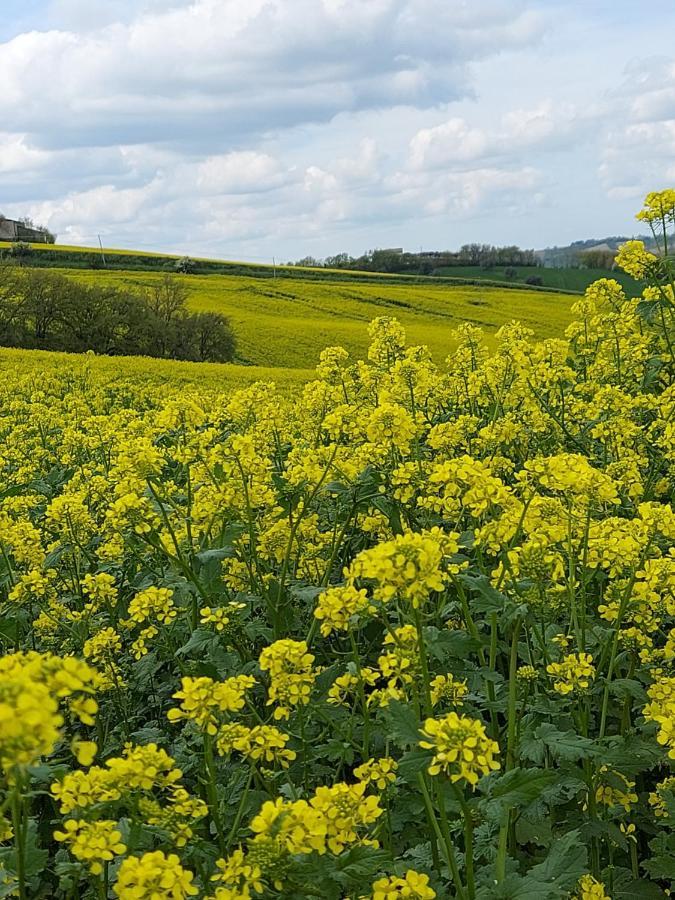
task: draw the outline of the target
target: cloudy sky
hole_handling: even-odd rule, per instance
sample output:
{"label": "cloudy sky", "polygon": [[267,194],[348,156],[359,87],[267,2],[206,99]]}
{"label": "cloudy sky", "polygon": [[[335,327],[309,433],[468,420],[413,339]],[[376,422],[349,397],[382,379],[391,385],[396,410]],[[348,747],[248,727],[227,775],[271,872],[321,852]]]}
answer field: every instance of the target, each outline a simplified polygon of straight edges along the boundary
{"label": "cloudy sky", "polygon": [[285,259],[386,246],[449,248],[474,240],[539,247],[586,237],[636,233],[633,216],[645,191],[675,184],[675,5],[672,0],[612,0],[119,0],[2,0],[0,7],[0,211],[10,216],[29,215],[59,233],[59,242],[92,244],[99,233],[107,246],[162,250],[240,259]]}

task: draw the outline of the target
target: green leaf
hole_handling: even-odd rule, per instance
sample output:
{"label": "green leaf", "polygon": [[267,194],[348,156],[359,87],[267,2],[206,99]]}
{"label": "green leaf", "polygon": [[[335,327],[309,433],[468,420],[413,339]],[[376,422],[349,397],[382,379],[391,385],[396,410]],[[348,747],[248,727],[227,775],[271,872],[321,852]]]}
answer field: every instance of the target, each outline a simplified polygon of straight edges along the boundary
{"label": "green leaf", "polygon": [[30,491],[32,486],[31,483],[20,484],[12,485],[0,491],[0,500],[3,500],[7,498],[19,496]]}
{"label": "green leaf", "polygon": [[515,827],[517,840],[519,844],[533,844],[542,847],[548,847],[552,841],[552,832],[550,819],[548,816],[532,818],[529,817],[529,811],[517,818]]}
{"label": "green leaf", "polygon": [[334,880],[345,887],[362,888],[364,884],[369,884],[378,872],[390,864],[390,855],[386,851],[357,846],[338,856],[335,861],[335,868],[332,876]]}
{"label": "green leaf", "polygon": [[612,737],[604,740],[606,745],[600,752],[603,762],[610,768],[619,770],[624,774],[636,774],[651,768],[662,761],[663,752],[659,745],[652,739],[646,739],[638,735],[630,735],[626,737]]}
{"label": "green leaf", "polygon": [[146,726],[131,733],[130,737],[138,744],[144,744],[155,743],[160,746],[166,741],[167,735],[163,730],[155,726]]}
{"label": "green leaf", "polygon": [[675,884],[675,832],[667,832],[662,829],[649,843],[649,847],[653,854],[651,858],[643,863],[643,867],[651,877],[658,879],[662,878],[671,880],[671,884]]}
{"label": "green leaf", "polygon": [[204,651],[219,644],[219,638],[212,632],[207,629],[197,628],[192,633],[188,641],[176,651],[176,656],[186,656],[195,653],[202,655]]}
{"label": "green leaf", "polygon": [[555,726],[549,723],[544,723],[536,729],[534,735],[544,743],[554,757],[567,760],[574,761],[595,756],[600,752],[594,741],[570,731],[562,732],[557,730]]}
{"label": "green leaf", "polygon": [[389,526],[395,534],[402,534],[403,530],[401,522],[399,506],[398,503],[391,501],[383,495],[378,495],[371,500],[373,506],[384,515],[387,517]]}
{"label": "green leaf", "polygon": [[663,890],[653,883],[642,879],[635,879],[620,885],[615,884],[612,893],[613,900],[665,900],[666,896]]}
{"label": "green leaf", "polygon": [[149,653],[133,664],[133,668],[134,678],[137,686],[142,688],[149,685],[152,678],[161,667],[162,664],[154,651],[150,651]]}
{"label": "green leaf", "polygon": [[230,546],[225,546],[227,547],[215,548],[202,551],[195,554],[195,558],[203,565],[207,564],[214,561],[221,561],[234,555],[234,549]]}
{"label": "green leaf", "polygon": [[315,681],[317,691],[321,696],[325,695],[330,687],[333,683],[341,668],[338,664],[333,664],[320,672]]}
{"label": "green leaf", "polygon": [[293,880],[313,887],[314,891],[298,893],[284,893],[284,897],[306,900],[307,897],[320,897],[324,900],[339,900],[346,895],[351,895],[373,881],[379,872],[388,869],[391,865],[391,857],[387,852],[370,847],[352,847],[338,856],[310,854],[298,859],[292,865]]}
{"label": "green leaf", "polygon": [[391,737],[397,745],[403,749],[413,746],[417,747],[420,739],[419,726],[417,718],[410,705],[393,700],[387,706],[384,714],[388,724],[388,729]]}
{"label": "green leaf", "polygon": [[558,779],[559,773],[549,770],[533,768],[516,768],[495,778],[487,780],[488,797],[492,800],[499,800],[505,807],[518,807],[528,805],[541,796],[545,789]]}
{"label": "green leaf", "polygon": [[323,490],[328,493],[337,494],[349,494],[351,490],[350,487],[345,485],[340,482],[333,481],[325,484]]}
{"label": "green leaf", "polygon": [[290,589],[290,595],[304,604],[313,607],[317,597],[327,589],[325,587],[310,585],[292,585]]}
{"label": "green leaf", "polygon": [[11,617],[4,617],[0,618],[0,639],[12,643],[16,640],[18,626],[18,621],[15,615]]}
{"label": "green leaf", "polygon": [[580,835],[578,829],[567,833],[561,837],[555,839],[549,854],[543,862],[533,867],[528,873],[528,877],[538,880],[546,884],[554,885],[566,891],[571,891],[579,879],[587,870],[587,848],[580,839]]}
{"label": "green leaf", "polygon": [[621,699],[633,699],[643,705],[647,702],[647,696],[643,685],[635,679],[621,678],[613,680],[610,684],[610,693]]}
{"label": "green leaf", "polygon": [[472,600],[471,607],[473,612],[495,612],[502,611],[508,599],[493,587],[489,578],[485,575],[474,576],[466,574],[461,574],[458,579],[473,592],[478,594],[480,598]]}
{"label": "green leaf", "polygon": [[454,631],[442,630],[432,627],[424,628],[425,638],[430,656],[442,662],[452,659],[466,660],[472,652],[481,647],[481,642],[475,639],[465,631],[458,630]]}
{"label": "green leaf", "polygon": [[410,750],[403,754],[398,763],[397,775],[408,783],[416,783],[418,773],[425,771],[429,766],[432,756],[431,751],[421,749],[417,750]]}
{"label": "green leaf", "polygon": [[511,872],[500,885],[490,884],[480,888],[476,894],[477,900],[560,900],[565,894],[557,886],[545,883],[529,876],[524,877]]}
{"label": "green leaf", "polygon": [[[39,848],[37,842],[38,834],[36,821],[30,818],[26,832],[24,847],[24,873],[29,878],[43,871],[49,856],[48,851]],[[12,846],[0,848],[0,862],[12,873],[17,873],[17,863],[16,848],[14,844]]]}

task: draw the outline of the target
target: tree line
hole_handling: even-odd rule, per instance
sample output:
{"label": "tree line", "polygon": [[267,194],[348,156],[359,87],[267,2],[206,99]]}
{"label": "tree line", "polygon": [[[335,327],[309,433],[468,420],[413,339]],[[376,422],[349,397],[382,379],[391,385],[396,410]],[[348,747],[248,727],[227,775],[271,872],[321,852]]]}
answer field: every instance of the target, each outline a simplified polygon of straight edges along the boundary
{"label": "tree line", "polygon": [[345,253],[341,253],[321,259],[308,256],[289,264],[294,266],[370,271],[394,274],[409,274],[432,275],[438,269],[457,266],[479,266],[483,268],[492,268],[498,266],[538,266],[539,261],[534,250],[520,248],[516,246],[498,246],[474,243],[464,245],[457,251],[422,251],[418,253],[405,252],[395,249],[378,249],[370,250],[357,258]]}
{"label": "tree line", "polygon": [[186,306],[188,292],[180,280],[169,275],[139,290],[102,285],[86,285],[46,270],[23,268],[8,262],[0,262],[0,345],[33,349],[44,349],[71,352],[92,352],[109,355],[139,355],[182,360],[222,362],[233,360],[235,352],[234,337],[227,318],[214,312],[190,313]]}

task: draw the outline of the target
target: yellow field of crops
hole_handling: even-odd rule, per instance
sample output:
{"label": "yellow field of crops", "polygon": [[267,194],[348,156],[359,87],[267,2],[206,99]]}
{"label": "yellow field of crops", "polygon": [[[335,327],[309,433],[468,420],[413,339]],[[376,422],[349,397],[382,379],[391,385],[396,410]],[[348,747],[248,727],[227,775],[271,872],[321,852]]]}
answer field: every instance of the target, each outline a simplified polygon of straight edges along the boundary
{"label": "yellow field of crops", "polygon": [[281,389],[299,387],[313,376],[312,370],[299,368],[278,368],[215,363],[201,363],[141,357],[118,357],[8,348],[0,348],[0,376],[7,379],[23,376],[34,377],[37,387],[41,378],[52,375],[71,379],[72,383],[86,388],[92,379],[98,384],[110,384],[125,381],[157,387],[164,385],[172,392],[185,386],[222,392],[245,387],[255,382],[273,382]]}
{"label": "yellow field of crops", "polygon": [[[227,315],[232,325],[237,341],[238,359],[253,365],[299,368],[314,368],[323,347],[340,344],[356,355],[365,353],[367,341],[364,325],[379,315],[395,315],[404,325],[412,343],[428,345],[439,363],[453,348],[452,332],[464,321],[479,325],[490,335],[502,325],[515,319],[532,330],[536,339],[560,335],[571,318],[570,308],[575,296],[528,290],[504,290],[492,287],[414,284],[352,283],[214,275],[179,276],[189,291],[188,307],[196,311],[213,311]],[[88,283],[127,286],[137,289],[151,285],[165,276],[155,273],[55,270]]]}
{"label": "yellow field of crops", "polygon": [[[629,299],[615,280],[599,279],[570,308],[537,295],[484,298],[480,293],[353,286],[337,295],[324,285],[203,277],[188,280],[193,307],[228,312],[249,355],[264,356],[267,368],[5,350],[0,359],[0,897],[39,900],[635,900],[673,896],[675,874],[675,266],[632,240],[617,257],[625,270],[651,282],[640,299]],[[675,190],[647,197],[647,220],[675,224]],[[535,329],[507,323],[487,346],[480,328],[458,317],[471,308],[490,332],[517,314]],[[353,352],[367,344],[362,360],[335,345],[324,349],[312,380],[308,380],[320,335],[332,346],[344,335]],[[429,341],[440,364],[408,338]]]}

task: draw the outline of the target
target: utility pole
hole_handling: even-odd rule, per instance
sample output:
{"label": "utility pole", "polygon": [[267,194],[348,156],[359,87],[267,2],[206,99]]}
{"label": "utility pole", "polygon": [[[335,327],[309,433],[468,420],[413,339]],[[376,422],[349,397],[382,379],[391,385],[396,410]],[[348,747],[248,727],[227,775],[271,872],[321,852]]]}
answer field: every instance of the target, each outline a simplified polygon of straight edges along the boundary
{"label": "utility pole", "polygon": [[274,255],[273,258],[273,278],[276,279],[276,261]]}

